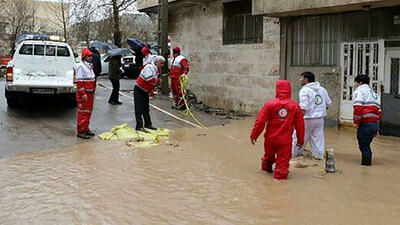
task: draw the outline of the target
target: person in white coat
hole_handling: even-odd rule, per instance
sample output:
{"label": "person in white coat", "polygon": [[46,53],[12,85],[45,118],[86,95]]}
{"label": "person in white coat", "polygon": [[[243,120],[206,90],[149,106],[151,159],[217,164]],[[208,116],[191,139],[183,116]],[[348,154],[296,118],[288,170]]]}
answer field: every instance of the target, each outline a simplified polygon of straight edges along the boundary
{"label": "person in white coat", "polygon": [[305,124],[305,136],[304,145],[299,149],[294,142],[292,154],[294,158],[295,157],[303,154],[306,144],[310,141],[311,149],[311,153],[313,158],[319,159],[323,159],[325,150],[324,131],[324,118],[326,117],[328,108],[332,102],[325,88],[320,85],[320,83],[315,81],[315,77],[313,73],[309,72],[305,72],[301,74],[301,78],[300,80],[303,87],[302,88],[299,93],[299,104],[303,112]]}

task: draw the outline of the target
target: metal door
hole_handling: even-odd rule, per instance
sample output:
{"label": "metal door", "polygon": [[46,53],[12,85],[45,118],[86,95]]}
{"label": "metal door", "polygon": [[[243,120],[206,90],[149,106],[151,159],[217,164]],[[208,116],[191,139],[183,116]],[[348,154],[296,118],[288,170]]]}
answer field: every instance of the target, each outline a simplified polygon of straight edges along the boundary
{"label": "metal door", "polygon": [[400,78],[400,49],[389,49],[386,51],[385,62],[385,75],[384,88],[382,96],[382,119],[380,129],[380,134],[387,135],[400,136],[400,84],[399,86]]}
{"label": "metal door", "polygon": [[371,79],[371,86],[380,96],[381,90],[381,86],[383,79],[383,74],[384,70],[383,66],[384,62],[384,41],[366,42],[356,42],[342,43],[341,48],[341,89],[340,112],[340,122],[351,122],[353,118],[353,108],[352,104],[354,89],[354,78],[358,75],[368,75]]}

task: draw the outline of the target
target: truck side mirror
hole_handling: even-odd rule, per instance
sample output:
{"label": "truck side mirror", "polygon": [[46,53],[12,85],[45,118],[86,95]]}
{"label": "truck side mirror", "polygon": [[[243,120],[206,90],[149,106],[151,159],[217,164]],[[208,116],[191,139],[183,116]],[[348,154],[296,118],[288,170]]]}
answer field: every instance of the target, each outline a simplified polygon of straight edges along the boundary
{"label": "truck side mirror", "polygon": [[73,53],[74,57],[77,58],[78,58],[79,55],[77,53]]}
{"label": "truck side mirror", "polygon": [[12,57],[16,51],[17,50],[12,50],[9,52]]}

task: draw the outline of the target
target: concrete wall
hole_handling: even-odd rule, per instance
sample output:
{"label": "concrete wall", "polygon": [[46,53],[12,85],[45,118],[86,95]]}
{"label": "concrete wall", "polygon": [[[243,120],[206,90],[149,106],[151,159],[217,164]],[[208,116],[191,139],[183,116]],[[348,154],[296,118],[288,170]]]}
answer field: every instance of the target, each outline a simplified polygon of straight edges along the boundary
{"label": "concrete wall", "polygon": [[189,88],[206,104],[227,109],[237,110],[254,113],[258,111],[265,101],[273,98],[275,94],[275,83],[279,79],[280,27],[277,19],[264,17],[264,40],[262,44],[231,45],[222,45],[223,6],[222,5],[222,0],[218,0],[201,6],[196,6],[173,13],[170,17],[170,24],[169,31],[171,35],[172,44],[181,46],[183,55],[188,56],[190,67],[190,84]]}
{"label": "concrete wall", "polygon": [[332,12],[340,12],[358,10],[362,9],[362,5],[370,5],[372,8],[377,7],[386,7],[390,6],[399,5],[400,3],[398,0],[253,0],[253,14],[264,14],[281,17],[286,16],[292,16],[312,14],[318,14]]}

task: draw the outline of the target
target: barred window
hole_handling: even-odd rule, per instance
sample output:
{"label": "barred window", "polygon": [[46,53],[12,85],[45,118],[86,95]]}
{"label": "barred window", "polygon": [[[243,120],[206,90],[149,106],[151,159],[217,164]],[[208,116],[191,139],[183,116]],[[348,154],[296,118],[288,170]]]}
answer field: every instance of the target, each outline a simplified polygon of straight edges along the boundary
{"label": "barred window", "polygon": [[232,44],[246,44],[263,43],[263,16],[253,16],[251,13],[251,7],[252,9],[251,1],[246,1],[242,0],[242,1],[231,2],[223,4],[224,8],[223,27],[223,45]]}
{"label": "barred window", "polygon": [[310,17],[300,17],[295,19],[293,26],[292,65],[297,66],[325,66],[336,65],[338,62],[338,24],[337,17],[333,16],[314,16]]}

